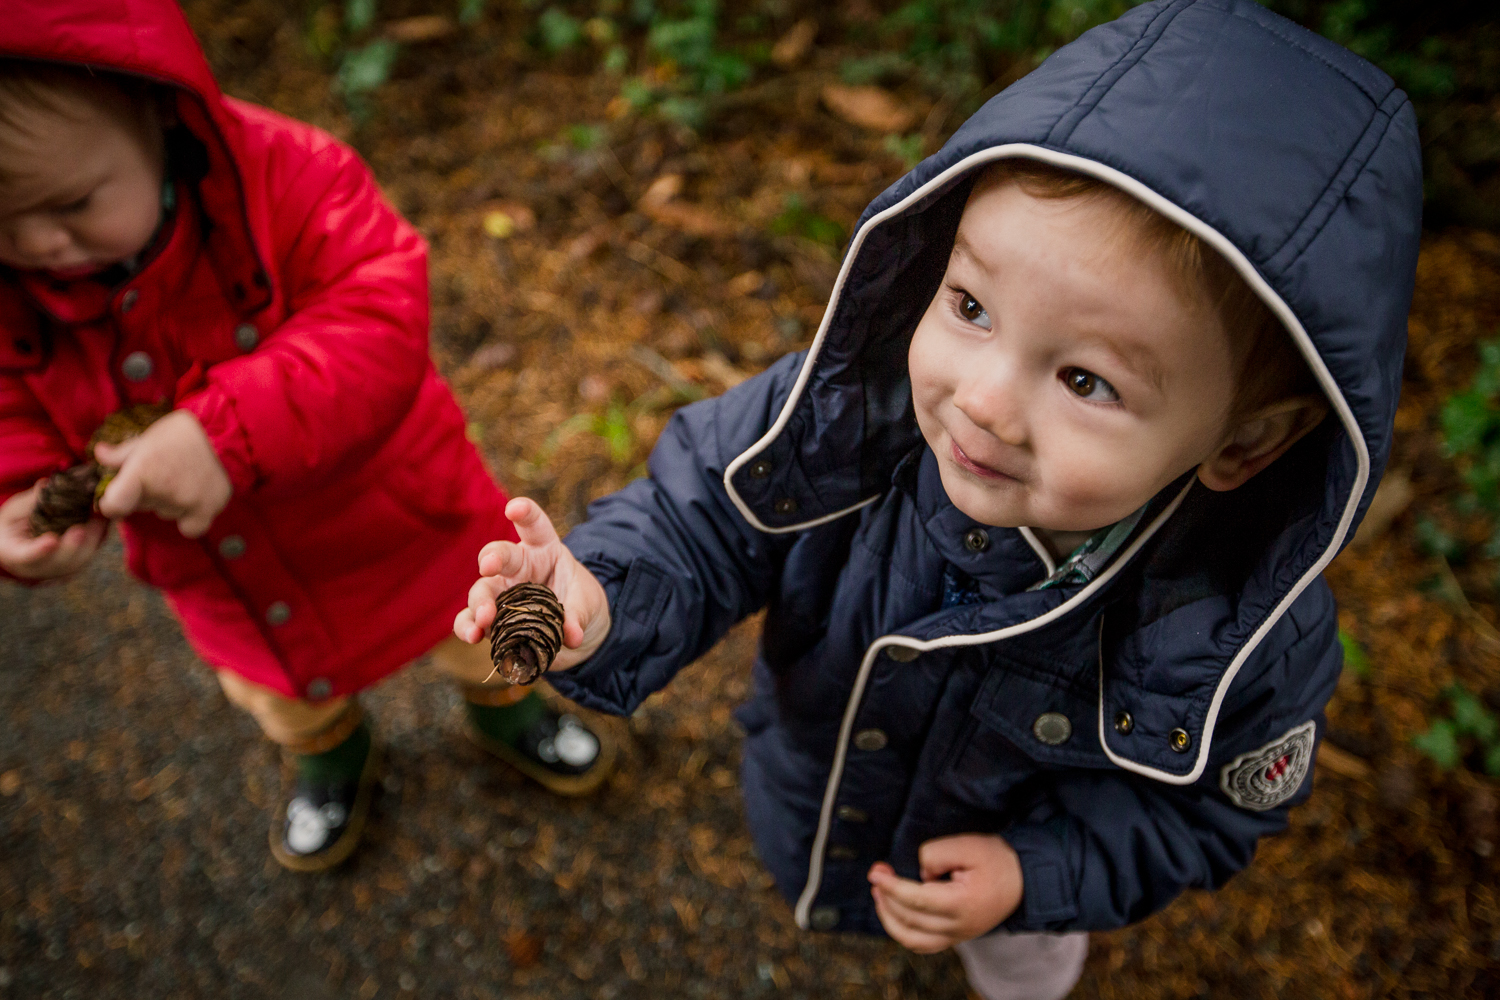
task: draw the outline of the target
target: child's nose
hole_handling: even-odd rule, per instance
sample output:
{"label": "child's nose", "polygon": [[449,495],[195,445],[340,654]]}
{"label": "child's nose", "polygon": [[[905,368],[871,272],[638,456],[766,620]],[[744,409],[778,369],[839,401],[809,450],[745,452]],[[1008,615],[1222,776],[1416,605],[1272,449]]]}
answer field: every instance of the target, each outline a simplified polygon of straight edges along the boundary
{"label": "child's nose", "polygon": [[71,242],[71,237],[66,228],[49,219],[38,217],[17,219],[12,234],[12,240],[19,253],[41,264],[45,264],[49,259],[67,249]]}
{"label": "child's nose", "polygon": [[955,404],[974,424],[1008,445],[1020,447],[1027,441],[1026,416],[1028,394],[1020,373],[1004,366],[993,368],[976,368],[960,378],[954,400]]}

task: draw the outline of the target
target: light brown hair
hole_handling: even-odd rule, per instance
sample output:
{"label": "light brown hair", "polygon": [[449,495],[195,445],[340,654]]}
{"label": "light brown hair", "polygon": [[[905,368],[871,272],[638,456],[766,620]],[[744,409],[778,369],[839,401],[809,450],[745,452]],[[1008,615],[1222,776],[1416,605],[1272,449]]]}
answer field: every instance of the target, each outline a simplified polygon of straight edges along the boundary
{"label": "light brown hair", "polygon": [[1151,207],[1102,180],[1034,160],[1012,157],[988,167],[975,184],[974,193],[1011,183],[1032,197],[1057,200],[1080,198],[1109,200],[1119,211],[1124,233],[1142,253],[1154,254],[1165,263],[1181,294],[1206,297],[1229,337],[1235,359],[1235,395],[1229,414],[1231,426],[1249,415],[1281,401],[1300,396],[1322,396],[1321,389],[1286,328],[1219,252]]}
{"label": "light brown hair", "polygon": [[148,80],[126,74],[94,70],[85,66],[24,59],[0,58],[0,140],[5,132],[28,134],[36,123],[35,113],[54,115],[77,121],[91,111],[126,120],[145,133],[158,128],[156,89]]}

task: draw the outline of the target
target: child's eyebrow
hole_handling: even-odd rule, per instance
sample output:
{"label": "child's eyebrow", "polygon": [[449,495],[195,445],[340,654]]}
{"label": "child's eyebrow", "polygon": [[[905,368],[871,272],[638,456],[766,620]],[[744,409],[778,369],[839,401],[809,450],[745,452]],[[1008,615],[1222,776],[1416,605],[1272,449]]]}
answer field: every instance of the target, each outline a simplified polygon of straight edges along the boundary
{"label": "child's eyebrow", "polygon": [[1163,384],[1163,373],[1154,352],[1147,347],[1136,345],[1123,345],[1103,333],[1093,335],[1090,339],[1094,340],[1126,368],[1138,377],[1147,382],[1159,393],[1164,393]]}

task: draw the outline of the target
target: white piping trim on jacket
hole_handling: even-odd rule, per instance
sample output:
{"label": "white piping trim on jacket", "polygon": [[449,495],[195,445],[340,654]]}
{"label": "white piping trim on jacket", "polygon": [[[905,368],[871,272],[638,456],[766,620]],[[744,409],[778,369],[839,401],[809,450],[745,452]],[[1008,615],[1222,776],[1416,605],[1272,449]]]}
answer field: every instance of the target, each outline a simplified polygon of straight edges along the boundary
{"label": "white piping trim on jacket", "polygon": [[867,650],[849,697],[840,730],[834,758],[821,807],[820,818],[811,853],[808,880],[795,908],[794,915],[799,928],[809,929],[811,905],[820,887],[824,853],[853,726],[872,667],[881,650],[889,646],[903,646],[921,652],[945,648],[981,645],[1006,639],[1041,627],[1067,614],[1109,582],[1165,523],[1181,504],[1197,480],[1191,477],[1170,503],[1104,571],[1065,602],[1035,618],[989,632],[949,636],[923,641],[900,635],[878,637]]}
{"label": "white piping trim on jacket", "polygon": [[[794,526],[774,528],[762,524],[734,488],[732,478],[736,472],[777,438],[789,421],[823,345],[852,263],[871,231],[958,176],[990,162],[1015,157],[1034,159],[1095,177],[1135,197],[1217,249],[1279,319],[1294,340],[1343,425],[1357,458],[1356,477],[1339,521],[1327,547],[1240,648],[1221,679],[1209,706],[1195,765],[1187,775],[1176,775],[1114,755],[1104,737],[1103,705],[1101,696],[1099,741],[1107,757],[1119,767],[1169,784],[1184,785],[1197,781],[1206,767],[1213,734],[1225,695],[1241,667],[1290,606],[1333,559],[1346,535],[1369,480],[1371,466],[1368,446],[1345,398],[1297,316],[1232,242],[1215,229],[1131,176],[1096,161],[1026,143],[1010,143],[979,151],[954,164],[898,202],[869,219],[856,234],[841,266],[830,300],[803,367],[780,414],[765,435],[727,466],[723,480],[728,496],[750,524],[767,533],[786,533],[824,523],[873,502],[874,496],[839,512]],[[806,927],[807,911],[820,880],[829,809],[843,762],[850,725],[870,663],[882,640],[867,651],[846,715],[811,863],[811,877],[796,910],[799,925]],[[1016,633],[1001,629],[1002,633],[970,638],[974,641],[994,641]],[[949,638],[938,644],[958,645]],[[1111,577],[1107,571],[1095,583]]]}
{"label": "white piping trim on jacket", "polygon": [[1017,529],[1022,536],[1043,564],[1046,571],[1045,576],[1050,577],[1056,570],[1056,563],[1050,552],[1040,541],[1031,528],[1027,527],[1021,527]]}

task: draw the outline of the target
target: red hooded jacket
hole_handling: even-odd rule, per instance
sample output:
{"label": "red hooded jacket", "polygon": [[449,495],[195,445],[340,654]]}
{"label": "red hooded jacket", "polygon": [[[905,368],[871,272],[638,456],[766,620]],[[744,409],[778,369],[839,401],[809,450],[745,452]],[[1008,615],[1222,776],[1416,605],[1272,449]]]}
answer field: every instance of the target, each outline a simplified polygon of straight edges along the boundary
{"label": "red hooded jacket", "polygon": [[62,286],[0,268],[0,500],[83,458],[87,441],[106,415],[131,403],[170,401],[199,418],[229,476],[235,494],[204,537],[191,541],[153,514],[132,515],[122,526],[132,573],[165,591],[195,649],[207,662],[292,697],[320,699],[363,689],[438,643],[465,601],[479,547],[491,539],[516,537],[502,510],[505,502],[465,435],[464,417],[429,359],[426,244],[386,203],[368,170],[350,149],[313,127],[221,95],[190,28],[173,0],[10,0],[0,36],[0,55],[81,64],[146,77],[175,88],[177,117],[195,140],[194,180],[178,183],[178,203],[142,268],[112,291],[89,281]]}

